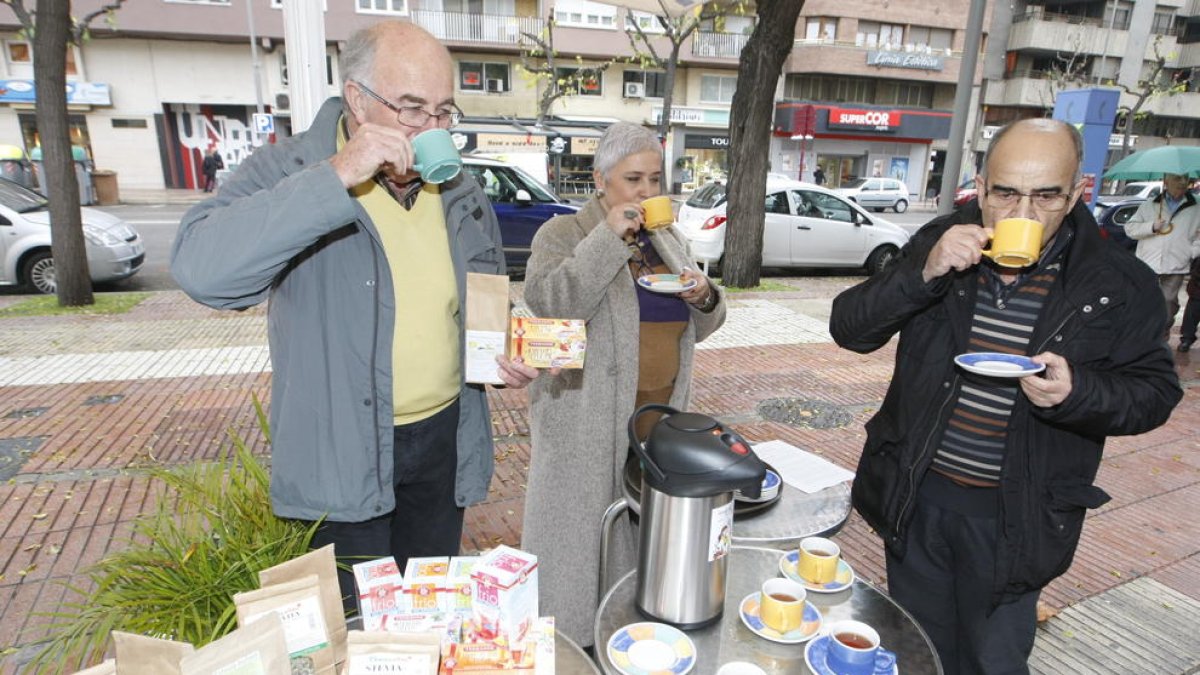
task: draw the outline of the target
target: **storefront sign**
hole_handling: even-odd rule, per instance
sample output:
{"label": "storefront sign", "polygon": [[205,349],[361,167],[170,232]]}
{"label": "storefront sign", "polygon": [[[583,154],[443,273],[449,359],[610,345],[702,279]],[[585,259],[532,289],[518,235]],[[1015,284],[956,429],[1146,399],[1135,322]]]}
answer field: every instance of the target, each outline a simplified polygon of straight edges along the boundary
{"label": "storefront sign", "polygon": [[721,135],[687,134],[685,137],[685,148],[696,149],[705,149],[728,150],[730,143],[729,137]]}
{"label": "storefront sign", "polygon": [[[696,124],[714,126],[727,127],[729,120],[729,110],[713,110],[701,108],[673,107],[672,106],[670,118],[672,124]],[[654,107],[652,114],[653,124],[659,124],[662,117],[662,107]]]}
{"label": "storefront sign", "polygon": [[594,155],[599,142],[599,138],[593,137],[571,137],[570,154],[577,155]]}
{"label": "storefront sign", "polygon": [[944,67],[944,57],[930,54],[890,51],[867,51],[867,64],[879,67],[888,67],[942,71]]}
{"label": "storefront sign", "polygon": [[[111,105],[110,85],[103,83],[68,81],[66,85],[67,104],[72,105]],[[33,103],[35,99],[35,89],[33,80],[21,79],[0,80],[0,102],[16,102]]]}
{"label": "storefront sign", "polygon": [[547,152],[546,137],[530,134],[514,134],[480,133],[476,135],[476,151],[483,153],[514,152]]}
{"label": "storefront sign", "polygon": [[892,131],[901,124],[901,113],[897,111],[889,111],[854,109],[832,108],[829,110],[828,127],[836,128],[869,129],[879,131]]}

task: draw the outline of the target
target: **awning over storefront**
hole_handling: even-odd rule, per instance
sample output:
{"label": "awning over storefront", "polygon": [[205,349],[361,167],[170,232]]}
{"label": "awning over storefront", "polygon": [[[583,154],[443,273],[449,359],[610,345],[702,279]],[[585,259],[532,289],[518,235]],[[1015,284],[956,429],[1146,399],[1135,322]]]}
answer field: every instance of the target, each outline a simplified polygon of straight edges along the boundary
{"label": "awning over storefront", "polygon": [[592,155],[604,129],[589,125],[578,125],[563,121],[552,121],[539,127],[530,122],[515,120],[471,120],[464,122],[450,131],[463,153],[506,153],[521,152],[544,153],[560,147],[563,154]]}
{"label": "awning over storefront", "polygon": [[[820,138],[861,138],[909,142],[925,142],[948,138],[951,115],[950,111],[895,108],[849,104],[816,103],[801,101],[784,101],[776,104],[773,132],[778,136],[810,135]],[[806,120],[810,120],[815,112],[815,125],[806,124]]]}

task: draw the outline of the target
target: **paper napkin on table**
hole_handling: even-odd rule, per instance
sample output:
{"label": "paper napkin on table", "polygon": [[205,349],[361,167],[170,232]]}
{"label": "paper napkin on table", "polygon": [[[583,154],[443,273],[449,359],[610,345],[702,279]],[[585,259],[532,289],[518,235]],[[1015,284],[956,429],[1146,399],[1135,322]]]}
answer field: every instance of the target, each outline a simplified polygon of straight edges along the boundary
{"label": "paper napkin on table", "polygon": [[814,493],[842,482],[852,480],[855,474],[825,459],[780,440],[772,440],[753,445],[753,449],[759,458],[770,465],[778,472],[785,483],[807,493]]}

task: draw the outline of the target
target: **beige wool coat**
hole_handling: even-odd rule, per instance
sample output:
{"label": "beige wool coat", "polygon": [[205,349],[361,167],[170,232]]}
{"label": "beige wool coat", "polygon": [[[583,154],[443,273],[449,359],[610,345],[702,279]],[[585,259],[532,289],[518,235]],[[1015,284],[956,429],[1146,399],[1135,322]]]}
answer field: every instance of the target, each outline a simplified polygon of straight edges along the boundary
{"label": "beige wool coat", "polygon": [[[530,385],[532,448],[524,515],[522,548],[538,556],[540,614],[556,617],[556,628],[582,646],[592,645],[595,613],[603,593],[611,583],[636,566],[636,534],[626,514],[617,522],[607,567],[609,580],[602,590],[598,576],[602,516],[609,505],[624,495],[621,476],[628,451],[627,421],[634,411],[639,368],[639,303],[629,264],[631,253],[625,242],[603,223],[606,210],[593,198],[579,213],[552,218],[536,234],[527,268],[524,299],[531,311],[539,317],[587,320],[587,348],[584,368],[538,378]],[[689,324],[681,338],[679,371],[669,405],[685,411],[689,401],[695,344],[719,328],[726,317],[725,293],[712,284],[720,299],[710,313],[691,308]],[[653,246],[674,274],[686,266],[696,268],[683,235],[673,228],[652,234]]]}

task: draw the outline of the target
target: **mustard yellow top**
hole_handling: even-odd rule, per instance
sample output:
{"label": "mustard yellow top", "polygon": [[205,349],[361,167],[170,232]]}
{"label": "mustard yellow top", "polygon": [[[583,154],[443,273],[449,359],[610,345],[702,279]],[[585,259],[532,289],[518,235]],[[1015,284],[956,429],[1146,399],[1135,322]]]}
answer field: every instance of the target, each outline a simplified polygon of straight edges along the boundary
{"label": "mustard yellow top", "polygon": [[[393,281],[396,311],[392,355],[394,424],[399,425],[412,423],[429,417],[451,404],[459,395],[462,379],[458,321],[460,307],[439,187],[424,184],[410,210],[403,207],[386,188],[372,179],[352,188],[351,192],[363,206],[379,233]],[[338,149],[345,145],[344,125],[338,124]]]}

